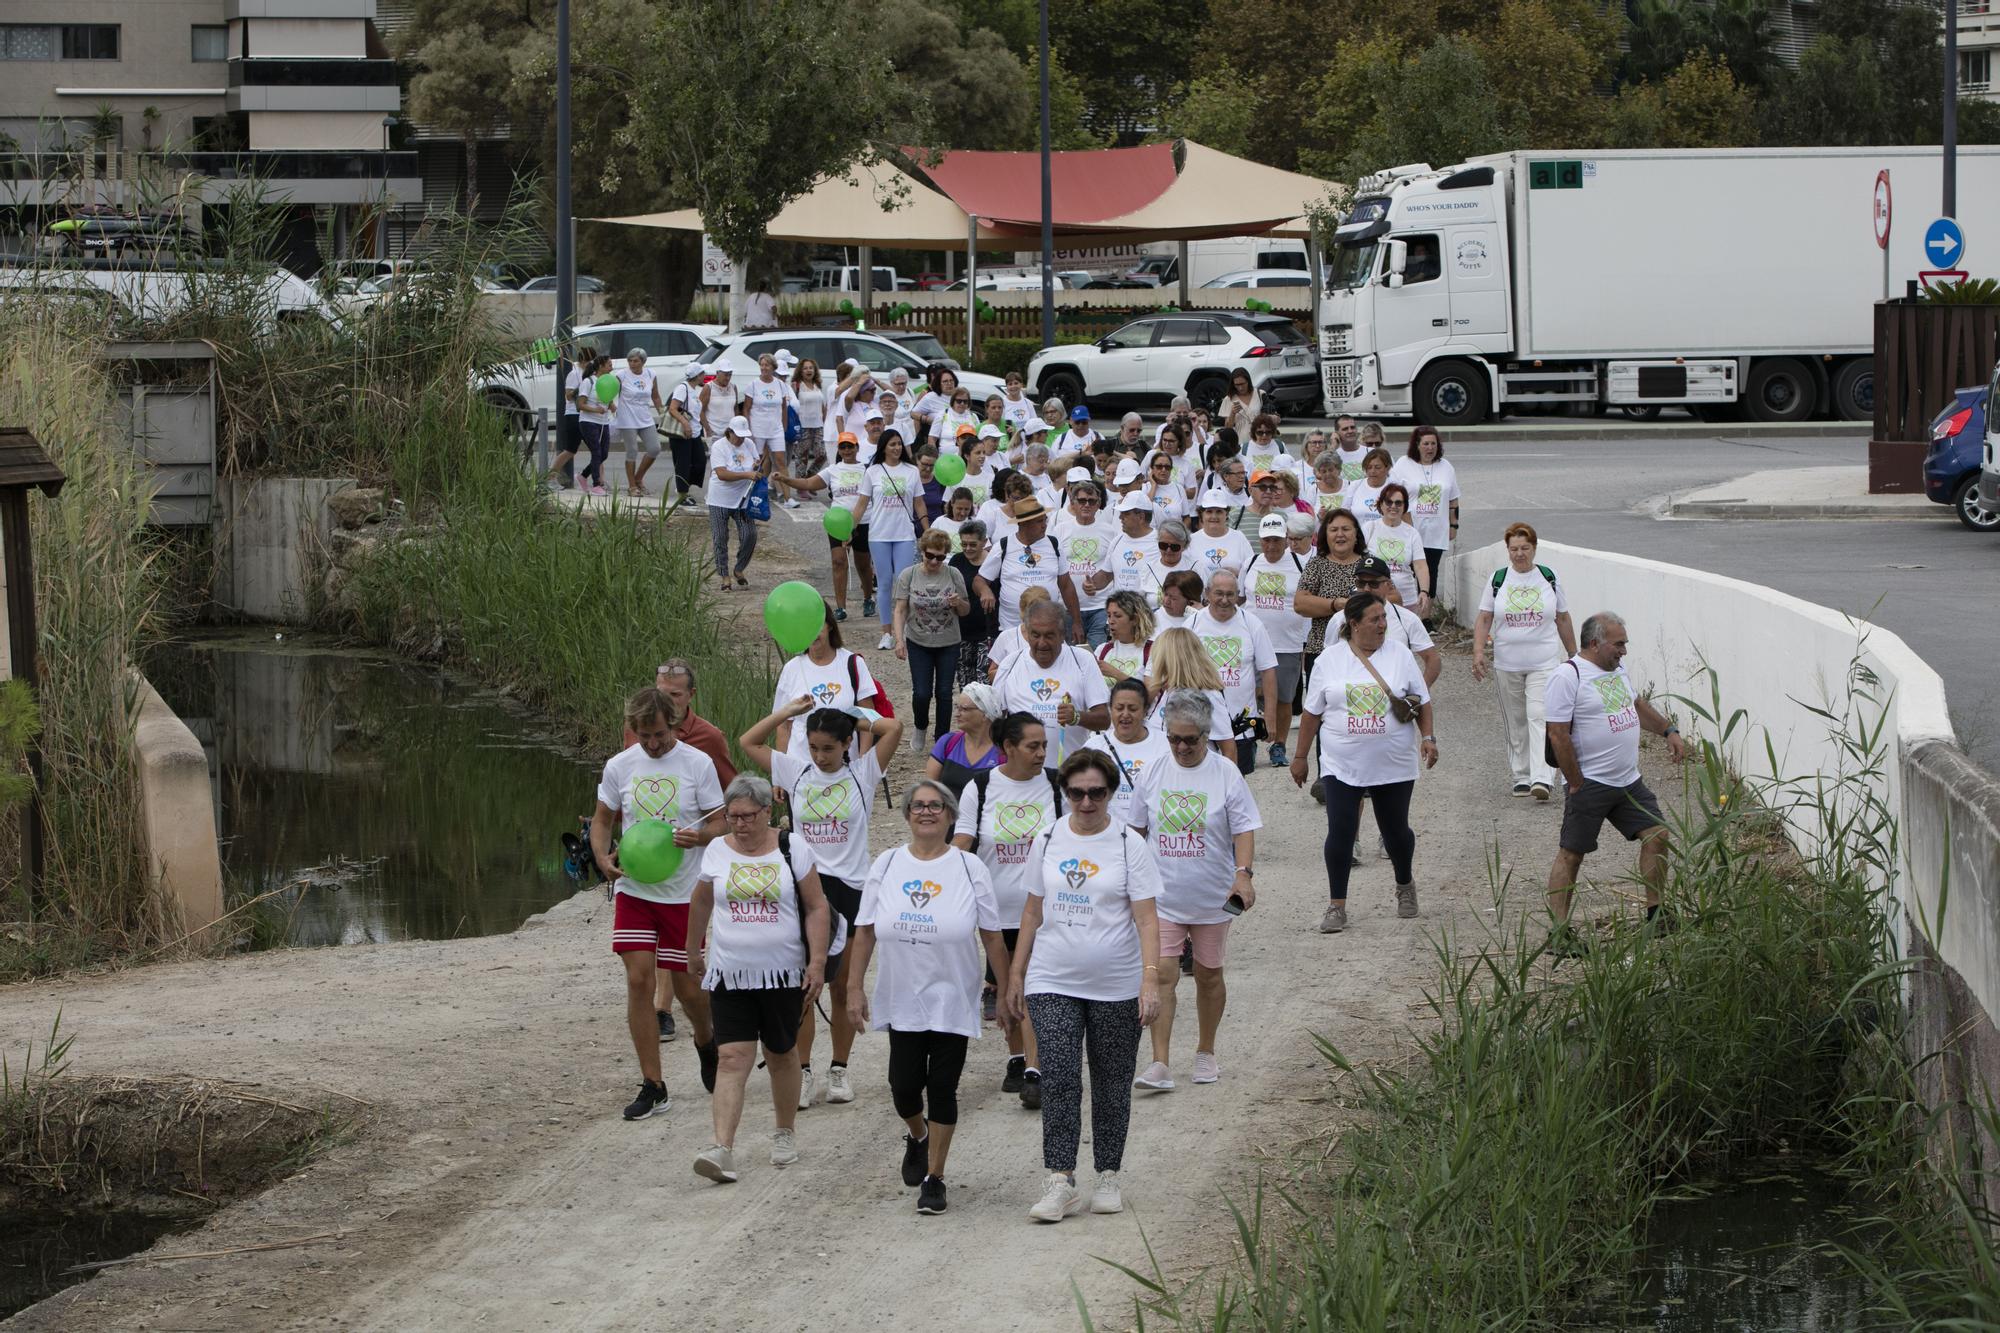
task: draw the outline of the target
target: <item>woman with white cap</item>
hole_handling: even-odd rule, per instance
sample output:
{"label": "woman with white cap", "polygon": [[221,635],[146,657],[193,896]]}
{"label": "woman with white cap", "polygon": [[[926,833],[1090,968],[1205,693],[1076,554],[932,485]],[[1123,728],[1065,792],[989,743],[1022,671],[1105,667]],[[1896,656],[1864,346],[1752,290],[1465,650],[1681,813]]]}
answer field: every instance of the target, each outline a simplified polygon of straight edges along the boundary
{"label": "woman with white cap", "polygon": [[1259,552],[1244,575],[1245,607],[1262,626],[1276,656],[1276,708],[1268,722],[1269,760],[1272,767],[1287,766],[1286,746],[1295,708],[1302,697],[1301,663],[1304,644],[1312,622],[1296,610],[1295,598],[1308,561],[1291,547],[1290,521],[1295,518],[1309,536],[1314,527],[1310,515],[1271,513],[1260,520]]}
{"label": "woman with white cap", "polygon": [[1113,573],[1112,589],[1138,594],[1143,599],[1152,586],[1146,567],[1158,554],[1157,539],[1153,529],[1151,503],[1143,493],[1135,490],[1119,499],[1116,507],[1120,534],[1114,543],[1108,564]]}
{"label": "woman with white cap", "polygon": [[797,410],[798,402],[790,384],[781,375],[777,357],[767,353],[758,357],[758,375],[744,389],[745,414],[750,423],[752,437],[771,472],[785,474],[785,436],[787,412]]}
{"label": "woman with white cap", "polygon": [[1106,641],[1105,604],[1114,580],[1110,559],[1119,536],[1111,522],[1103,516],[1103,492],[1085,467],[1072,467],[1069,472],[1069,502],[1052,530],[1067,560],[1076,586],[1086,641],[1092,649]]}
{"label": "woman with white cap", "polygon": [[623,447],[629,496],[636,498],[644,495],[643,480],[659,453],[657,422],[664,405],[655,373],[646,368],[647,353],[642,349],[633,347],[627,354],[626,365],[616,372],[620,390],[611,419],[613,440]]}
{"label": "woman with white cap", "polygon": [[1239,573],[1249,565],[1254,553],[1247,538],[1229,526],[1230,513],[1234,502],[1230,493],[1218,488],[1209,490],[1200,499],[1200,530],[1191,535],[1186,552],[1188,565],[1206,581],[1225,568]]}
{"label": "woman with white cap", "polygon": [[916,426],[914,415],[916,398],[910,387],[908,371],[899,366],[890,372],[888,386],[877,390],[877,408],[884,414],[885,428],[897,430],[913,456],[915,448]]}

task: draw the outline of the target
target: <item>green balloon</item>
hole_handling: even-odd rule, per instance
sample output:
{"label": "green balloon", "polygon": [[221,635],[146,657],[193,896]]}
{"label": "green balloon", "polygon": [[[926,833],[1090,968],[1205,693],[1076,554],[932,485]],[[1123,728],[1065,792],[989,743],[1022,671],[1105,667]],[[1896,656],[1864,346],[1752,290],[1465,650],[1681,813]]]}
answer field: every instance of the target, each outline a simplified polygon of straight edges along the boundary
{"label": "green balloon", "polygon": [[847,541],[852,535],[855,525],[851,510],[835,504],[827,510],[823,517],[823,526],[829,537],[837,541]]}
{"label": "green balloon", "polygon": [[966,473],[966,468],[963,458],[956,454],[941,454],[934,464],[933,473],[935,479],[943,486],[955,486],[962,481]]}
{"label": "green balloon", "polygon": [[617,376],[612,372],[595,378],[594,387],[595,396],[602,404],[609,405],[615,403],[619,395],[621,386]]}
{"label": "green balloon", "polygon": [[674,842],[674,826],[658,819],[646,819],[637,822],[623,832],[617,850],[617,859],[629,878],[641,884],[657,884],[671,879],[679,868],[683,857],[683,849]]}
{"label": "green balloon", "polygon": [[[767,597],[764,609],[765,623],[775,642],[787,654],[794,655],[804,652],[818,635],[825,622],[826,610],[824,601],[818,590],[805,582],[794,580],[778,585]],[[834,513],[846,514],[851,534],[852,514],[837,508],[830,511],[826,521],[831,534]]]}

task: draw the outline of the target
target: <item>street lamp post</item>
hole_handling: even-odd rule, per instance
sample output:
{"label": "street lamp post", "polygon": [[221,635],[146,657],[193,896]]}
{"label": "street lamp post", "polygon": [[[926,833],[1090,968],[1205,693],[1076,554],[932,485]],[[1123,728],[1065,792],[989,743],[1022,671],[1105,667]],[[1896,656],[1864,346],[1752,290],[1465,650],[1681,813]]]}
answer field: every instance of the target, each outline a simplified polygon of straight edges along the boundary
{"label": "street lamp post", "polygon": [[1959,0],[1948,0],[1944,7],[1944,77],[1942,115],[1942,216],[1953,219],[1956,215],[1957,93],[1957,27]]}
{"label": "street lamp post", "polygon": [[576,286],[571,170],[571,115],[570,0],[556,0],[556,55],[555,236],[557,289],[554,334],[558,350],[557,385],[566,383],[575,312]]}
{"label": "street lamp post", "polygon": [[1049,0],[1040,0],[1039,15],[1040,73],[1041,231],[1042,341],[1044,348],[1055,345],[1055,331],[1053,256],[1049,6]]}

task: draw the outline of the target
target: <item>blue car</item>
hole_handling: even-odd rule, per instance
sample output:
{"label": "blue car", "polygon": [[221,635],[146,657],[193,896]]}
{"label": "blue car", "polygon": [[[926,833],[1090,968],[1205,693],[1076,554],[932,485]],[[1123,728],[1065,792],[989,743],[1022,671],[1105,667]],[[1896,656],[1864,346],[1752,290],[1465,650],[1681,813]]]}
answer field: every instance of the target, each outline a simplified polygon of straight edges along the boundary
{"label": "blue car", "polygon": [[1986,431],[1987,385],[1956,389],[1953,402],[1932,420],[1932,440],[1923,465],[1924,492],[1931,501],[1952,506],[1960,522],[1970,529],[1983,532],[2000,529],[2000,512],[1983,504],[1977,491]]}

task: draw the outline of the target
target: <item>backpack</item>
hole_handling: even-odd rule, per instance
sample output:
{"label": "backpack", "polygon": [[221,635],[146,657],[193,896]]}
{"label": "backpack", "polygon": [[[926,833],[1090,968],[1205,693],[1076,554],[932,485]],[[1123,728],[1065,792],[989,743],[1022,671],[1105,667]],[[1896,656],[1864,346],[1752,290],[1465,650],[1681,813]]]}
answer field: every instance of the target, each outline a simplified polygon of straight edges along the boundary
{"label": "backpack", "polygon": [[859,694],[859,669],[860,659],[859,654],[849,651],[848,673],[850,680],[850,689],[858,704],[871,708],[883,717],[892,718],[896,716],[890,699],[882,689],[879,682],[875,682],[876,692],[868,701],[861,700]]}
{"label": "backpack", "polygon": [[[1006,575],[1006,554],[1012,536],[1003,536],[998,539],[996,551],[999,562],[999,570],[994,587],[996,602],[996,616],[998,607],[1006,605],[1000,584],[1004,583]],[[1060,560],[1060,550],[1058,540],[1052,532],[1043,538],[1050,544],[1052,552]],[[999,490],[997,477],[994,490]]]}
{"label": "backpack", "polygon": [[[977,789],[973,835],[976,849],[977,842],[983,831],[983,818],[992,769],[983,769],[973,774],[972,783]],[[1062,793],[1057,770],[1045,767],[1044,774],[1050,785],[1053,795],[1055,817],[1060,818],[1064,811]]]}
{"label": "backpack", "polygon": [[[1497,595],[1503,586],[1507,575],[1510,571],[1510,567],[1503,567],[1495,571],[1492,578],[1491,591]],[[1548,567],[1537,564],[1535,567],[1547,581],[1553,590],[1557,582],[1555,572]]]}

